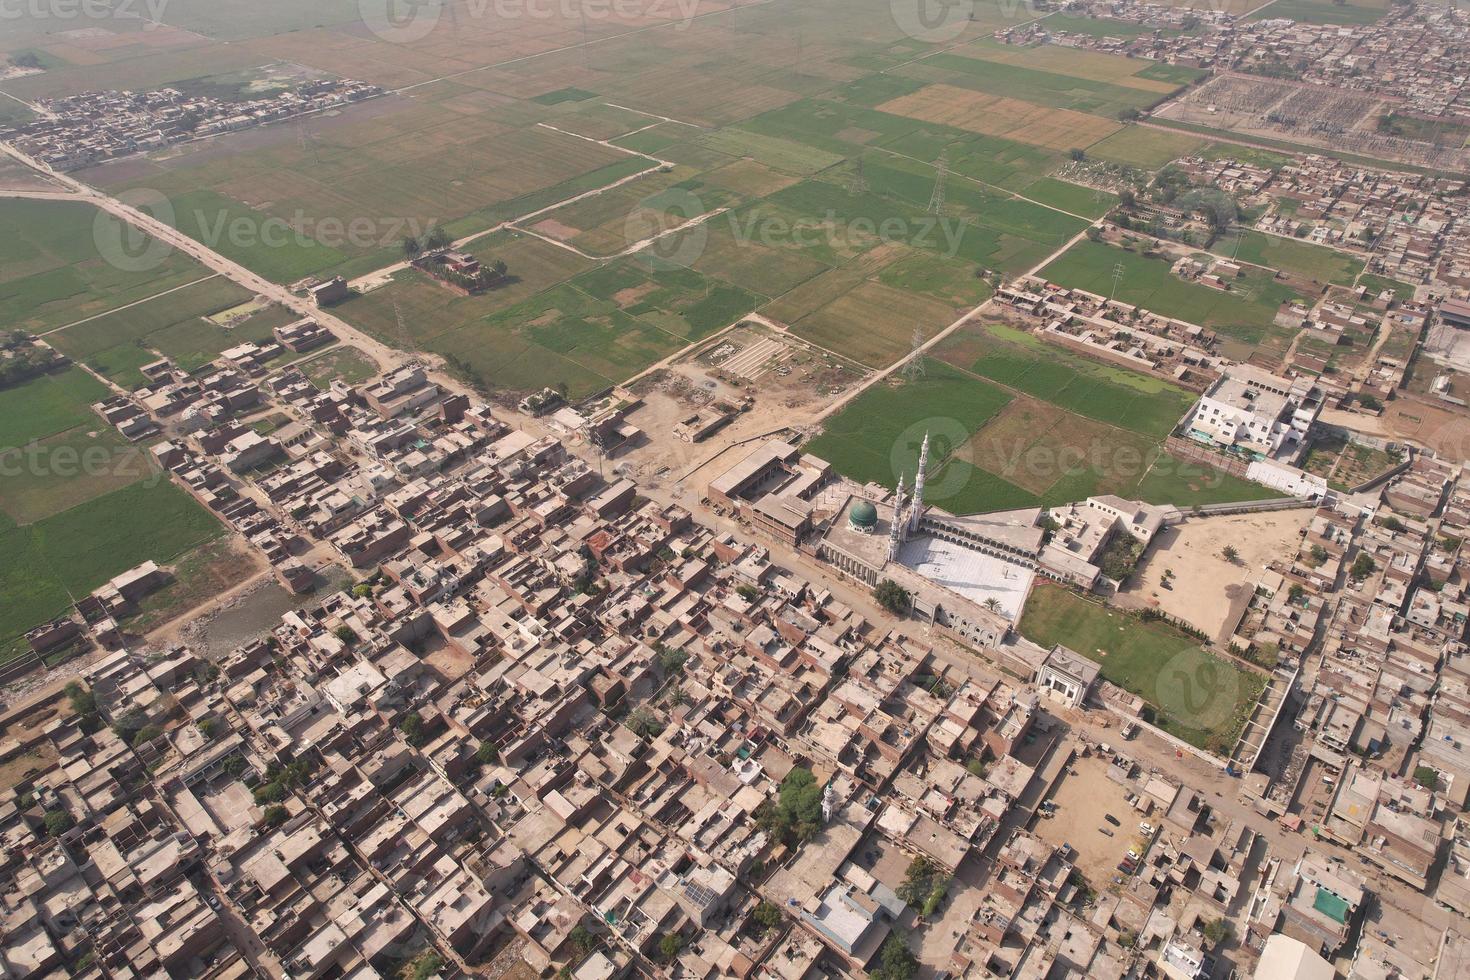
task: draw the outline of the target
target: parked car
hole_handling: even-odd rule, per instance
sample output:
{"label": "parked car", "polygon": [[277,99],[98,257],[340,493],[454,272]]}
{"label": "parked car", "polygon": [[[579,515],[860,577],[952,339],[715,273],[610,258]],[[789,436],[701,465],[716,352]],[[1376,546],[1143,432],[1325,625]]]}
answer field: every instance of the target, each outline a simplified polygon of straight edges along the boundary
{"label": "parked car", "polygon": [[1110,824],[1114,826],[1121,826],[1120,821],[1113,814],[1105,814],[1104,819]]}
{"label": "parked car", "polygon": [[1139,823],[1139,831],[1148,837],[1152,837],[1156,833],[1156,828],[1149,821],[1143,821]]}

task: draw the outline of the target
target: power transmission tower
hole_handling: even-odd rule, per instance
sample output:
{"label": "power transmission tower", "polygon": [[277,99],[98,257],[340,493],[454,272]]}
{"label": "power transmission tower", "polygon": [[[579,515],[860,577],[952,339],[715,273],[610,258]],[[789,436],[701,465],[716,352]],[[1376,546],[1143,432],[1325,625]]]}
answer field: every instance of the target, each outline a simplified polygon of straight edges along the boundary
{"label": "power transmission tower", "polygon": [[849,186],[849,193],[854,196],[865,193],[870,189],[864,171],[864,158],[860,155],[856,161],[855,173]]}
{"label": "power transmission tower", "polygon": [[906,381],[911,382],[923,378],[926,372],[923,350],[925,339],[923,331],[921,327],[916,326],[913,335],[911,354],[902,367],[901,372]]}
{"label": "power transmission tower", "polygon": [[947,148],[941,152],[936,164],[936,178],[934,187],[928,207],[929,212],[939,214],[943,209],[945,202],[945,185],[948,171],[947,156]]}
{"label": "power transmission tower", "polygon": [[1112,274],[1112,278],[1113,284],[1109,299],[1112,300],[1115,295],[1119,283],[1124,276],[1124,265],[1120,262],[1115,264]]}

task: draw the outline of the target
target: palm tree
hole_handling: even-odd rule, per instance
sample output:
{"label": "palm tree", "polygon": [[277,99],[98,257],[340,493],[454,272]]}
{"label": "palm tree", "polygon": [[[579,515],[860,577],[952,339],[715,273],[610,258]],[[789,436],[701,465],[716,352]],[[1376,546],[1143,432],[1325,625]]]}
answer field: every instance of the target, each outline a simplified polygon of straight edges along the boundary
{"label": "palm tree", "polygon": [[984,604],[985,608],[993,612],[998,612],[1001,608],[1001,604],[998,599],[994,597],[990,597],[985,600]]}
{"label": "palm tree", "polygon": [[1238,560],[1239,556],[1237,549],[1233,546],[1228,545],[1223,548],[1221,553],[1223,558],[1228,562],[1233,564]]}

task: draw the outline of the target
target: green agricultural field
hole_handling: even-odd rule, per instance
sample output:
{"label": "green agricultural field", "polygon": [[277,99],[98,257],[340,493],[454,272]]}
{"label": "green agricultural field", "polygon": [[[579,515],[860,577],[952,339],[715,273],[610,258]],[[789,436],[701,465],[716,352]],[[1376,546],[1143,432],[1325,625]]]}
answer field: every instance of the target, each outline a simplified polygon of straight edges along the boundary
{"label": "green agricultural field", "polygon": [[150,240],[131,241],[113,220],[89,205],[72,202],[8,199],[0,201],[0,329],[22,329],[35,333],[111,310],[210,275],[208,271],[177,251],[161,251],[157,265],[135,271],[108,260],[98,242],[127,244],[126,256],[143,256]]}
{"label": "green agricultural field", "polygon": [[[1246,344],[1259,345],[1272,330],[1275,314],[1283,302],[1304,297],[1265,274],[1239,279],[1228,293],[1181,279],[1172,273],[1170,260],[1151,257],[1099,242],[1081,241],[1040,272],[1043,277],[1065,286],[1079,288],[1168,316],[1205,326]],[[1121,265],[1123,271],[1114,291],[1114,268]]]}
{"label": "green agricultural field", "polygon": [[1112,193],[1050,177],[1043,177],[1029,184],[1022,193],[1028,200],[1077,215],[1095,219],[1103,216],[1118,203],[1119,198]]}
{"label": "green agricultural field", "polygon": [[1187,134],[1139,126],[1129,126],[1086,148],[1087,155],[1101,160],[1156,171],[1171,161],[1198,151],[1205,143],[1204,139]]}
{"label": "green agricultural field", "polygon": [[830,462],[840,472],[859,482],[873,482],[894,488],[900,475],[912,484],[920,444],[927,430],[936,441],[931,447],[931,461],[942,460],[958,447],[957,441],[974,432],[1005,407],[1011,397],[1001,389],[969,377],[945,365],[932,362],[922,378],[906,382],[888,381],[872,386],[826,423],[823,432],[806,446],[807,451]]}
{"label": "green agricultural field", "polygon": [[446,357],[454,368],[474,384],[525,392],[545,386],[564,386],[571,398],[580,398],[628,378],[674,352],[739,319],[765,299],[748,290],[660,260],[635,256],[595,269],[516,304],[429,338],[424,347]]}
{"label": "green agricultural field", "polygon": [[[991,324],[986,327],[982,354],[965,367],[974,373],[1046,401],[1075,414],[1160,440],[1168,435],[1196,398],[1192,393],[1153,377],[1101,363],[1049,344],[1031,334],[1002,324]],[[968,355],[969,349],[962,339],[955,346]]]}
{"label": "green agricultural field", "polygon": [[1045,647],[1060,643],[1098,663],[1104,679],[1144,699],[1151,708],[1150,722],[1191,744],[1221,755],[1229,755],[1266,683],[1264,678],[1200,647],[1199,643],[1177,628],[1161,621],[1145,622],[1135,613],[1117,610],[1053,584],[1037,583],[1026,603],[1019,629],[1023,636]]}
{"label": "green agricultural field", "polygon": [[1285,18],[1305,23],[1352,25],[1364,25],[1373,23],[1382,18],[1387,11],[1387,3],[1383,0],[1349,0],[1341,4],[1327,0],[1278,0],[1248,19],[1275,18]]}
{"label": "green agricultural field", "polygon": [[66,611],[73,596],[85,595],[120,573],[148,559],[166,562],[220,533],[221,525],[191,497],[168,482],[142,448],[129,445],[88,408],[108,395],[110,391],[81,369],[74,367],[0,392],[0,551],[7,559],[0,566],[0,646],[39,623]]}
{"label": "green agricultural field", "polygon": [[1362,259],[1324,246],[1249,230],[1240,230],[1217,241],[1211,249],[1215,254],[1235,258],[1240,261],[1279,270],[1287,274],[1325,283],[1351,286],[1365,265]]}
{"label": "green agricultural field", "polygon": [[[1083,35],[1098,38],[1132,39],[1143,35],[1152,33],[1154,29],[1143,25],[1103,18],[1096,18],[1058,13],[1047,18],[1045,23],[1048,30]],[[1169,30],[1161,32],[1167,36],[1177,36],[1185,32]]]}
{"label": "green agricultural field", "polygon": [[190,496],[160,475],[157,481],[142,481],[47,518],[32,527],[34,536],[52,569],[74,595],[94,590],[112,577],[148,559],[166,563],[222,533],[222,525]]}
{"label": "green agricultural field", "polygon": [[21,385],[0,389],[0,451],[23,446],[34,440],[43,439],[82,425],[101,425],[101,419],[90,410],[90,405],[107,397],[111,392],[80,368],[72,367],[64,371],[34,379]]}
{"label": "green agricultural field", "polygon": [[[1165,85],[1160,91],[1022,67],[1018,65],[942,52],[898,70],[901,75],[922,80],[943,82],[1003,97],[1021,100],[1046,107],[1068,109],[1111,118],[1128,109],[1146,109],[1163,100],[1173,90]],[[1140,70],[1150,63],[1138,61],[1137,65]]]}

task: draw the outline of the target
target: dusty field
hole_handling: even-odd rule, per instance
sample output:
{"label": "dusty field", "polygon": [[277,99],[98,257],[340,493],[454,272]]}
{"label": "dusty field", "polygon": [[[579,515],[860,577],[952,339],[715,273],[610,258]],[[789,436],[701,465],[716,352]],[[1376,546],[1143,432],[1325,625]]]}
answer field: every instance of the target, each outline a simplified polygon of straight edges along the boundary
{"label": "dusty field", "polygon": [[[608,460],[623,473],[651,476],[667,470],[672,478],[685,479],[702,494],[707,481],[758,445],[765,434],[786,428],[815,428],[817,415],[836,395],[861,378],[858,369],[817,353],[781,333],[762,328],[739,327],[722,336],[719,341],[634,385],[645,402],[628,419],[645,432],[643,441]],[[723,429],[698,444],[685,442],[673,436],[673,426],[715,400],[734,402],[752,396],[755,404]]]}
{"label": "dusty field", "polygon": [[914,93],[891,100],[877,107],[881,111],[952,126],[986,135],[1001,136],[1040,147],[1059,149],[1091,145],[1121,128],[1117,122],[1073,110],[1043,107],[1024,101],[996,96],[946,84],[932,84]]}
{"label": "dusty field", "polygon": [[[1313,510],[1305,508],[1278,512],[1189,519],[1162,532],[1122,595],[1138,600],[1137,604],[1153,606],[1189,622],[1214,638],[1224,626],[1234,601],[1250,584],[1270,559],[1288,557],[1297,551],[1301,531]],[[1240,552],[1236,563],[1227,562],[1220,553],[1228,545]],[[1174,572],[1170,589],[1160,584],[1165,570]]]}
{"label": "dusty field", "polygon": [[[1075,865],[1095,889],[1102,890],[1117,872],[1116,866],[1127,851],[1129,843],[1138,837],[1137,824],[1142,817],[1125,800],[1125,788],[1107,779],[1107,762],[1097,757],[1083,758],[1078,756],[1071,765],[1071,772],[1063,778],[1051,800],[1058,805],[1054,817],[1038,819],[1034,829],[1037,835],[1055,845],[1068,843],[1077,851]],[[1114,826],[1104,820],[1104,814],[1110,814],[1118,819],[1120,826]],[[1103,833],[1104,829],[1112,833],[1111,837]]]}

